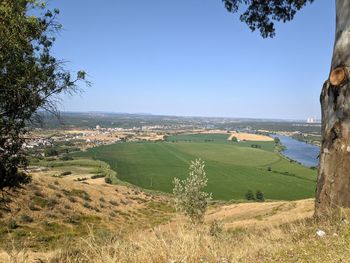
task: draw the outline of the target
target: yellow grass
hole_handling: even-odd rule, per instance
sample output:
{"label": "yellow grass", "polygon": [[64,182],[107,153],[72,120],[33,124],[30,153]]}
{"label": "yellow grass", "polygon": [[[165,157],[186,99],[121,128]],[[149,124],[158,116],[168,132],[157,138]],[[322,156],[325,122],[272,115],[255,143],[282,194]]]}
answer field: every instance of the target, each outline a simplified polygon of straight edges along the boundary
{"label": "yellow grass", "polygon": [[233,137],[235,137],[239,140],[244,141],[242,140],[251,141],[273,141],[273,138],[272,138],[268,136],[255,134],[245,133],[241,133],[233,132],[228,138],[227,140],[231,141]]}

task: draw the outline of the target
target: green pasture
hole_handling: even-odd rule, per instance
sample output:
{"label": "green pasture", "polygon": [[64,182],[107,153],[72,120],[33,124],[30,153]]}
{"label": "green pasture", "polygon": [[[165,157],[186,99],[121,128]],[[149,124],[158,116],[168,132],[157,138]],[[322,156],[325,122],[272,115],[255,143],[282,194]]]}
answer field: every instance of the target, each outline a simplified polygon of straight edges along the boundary
{"label": "green pasture", "polygon": [[[172,193],[172,182],[174,177],[183,178],[188,175],[188,168],[190,161],[200,157],[205,161],[208,179],[208,186],[206,190],[213,193],[213,198],[222,200],[239,199],[244,199],[245,194],[249,189],[254,191],[259,190],[263,191],[266,199],[292,200],[313,197],[315,188],[316,175],[315,171],[285,159],[279,153],[274,151],[274,142],[228,142],[226,135],[211,134],[201,135],[181,135],[169,137],[166,142],[123,143],[93,148],[76,155],[84,157],[91,157],[108,163],[113,170],[117,171],[118,177],[120,179],[147,189],[159,190]],[[251,148],[252,143],[261,145],[261,149]]]}

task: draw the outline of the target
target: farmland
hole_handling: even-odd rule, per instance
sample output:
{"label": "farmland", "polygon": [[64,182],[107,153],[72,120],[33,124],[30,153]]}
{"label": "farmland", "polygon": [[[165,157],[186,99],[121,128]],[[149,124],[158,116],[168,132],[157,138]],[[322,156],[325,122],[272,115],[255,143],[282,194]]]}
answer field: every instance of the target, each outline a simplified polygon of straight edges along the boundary
{"label": "farmland", "polygon": [[[171,193],[173,177],[184,178],[187,174],[190,161],[200,157],[205,161],[208,179],[208,186],[206,190],[213,193],[213,198],[221,200],[243,199],[247,190],[263,190],[266,199],[287,200],[294,200],[312,197],[314,193],[316,177],[316,171],[287,160],[274,150],[274,142],[242,142],[236,143],[227,141],[228,134],[191,134],[189,135],[178,135],[168,137],[166,142],[154,142],[122,143],[97,147],[78,154],[81,157],[89,157],[107,162],[113,170],[117,172],[119,179],[147,189],[158,190]],[[259,145],[253,149],[252,145]]]}

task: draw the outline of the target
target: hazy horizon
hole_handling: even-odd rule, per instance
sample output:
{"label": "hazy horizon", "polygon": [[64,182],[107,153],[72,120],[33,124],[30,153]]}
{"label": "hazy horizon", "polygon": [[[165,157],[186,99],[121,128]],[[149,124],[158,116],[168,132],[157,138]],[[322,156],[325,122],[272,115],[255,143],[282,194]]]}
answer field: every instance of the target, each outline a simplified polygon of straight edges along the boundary
{"label": "hazy horizon", "polygon": [[[276,118],[264,117],[258,118],[254,117],[236,116],[217,116],[189,115],[174,115],[153,113],[141,112],[124,112],[102,111],[98,111],[91,110],[87,111],[60,111],[61,113],[66,114],[107,114],[124,115],[122,114],[129,115],[136,115],[140,116],[144,115],[146,116],[173,117],[194,118],[218,118],[229,119],[246,120],[244,119],[251,120],[255,120],[282,121],[299,121],[304,122],[308,119],[296,119]],[[320,118],[316,118],[317,121],[320,121]],[[315,118],[315,116],[314,116],[310,116],[308,117]]]}

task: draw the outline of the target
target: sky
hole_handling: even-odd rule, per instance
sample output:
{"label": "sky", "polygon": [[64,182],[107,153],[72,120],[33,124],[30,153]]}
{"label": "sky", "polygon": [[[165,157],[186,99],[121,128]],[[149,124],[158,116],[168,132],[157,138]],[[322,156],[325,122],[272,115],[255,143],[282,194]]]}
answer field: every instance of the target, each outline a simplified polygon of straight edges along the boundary
{"label": "sky", "polygon": [[53,53],[57,58],[67,61],[66,68],[73,71],[84,69],[88,74],[88,78],[92,83],[91,87],[81,86],[83,92],[73,96],[63,95],[60,108],[64,111],[94,111],[161,114],[165,115],[289,119],[305,119],[310,116],[320,118],[319,94],[323,83],[328,78],[333,46],[335,26],[335,10],[334,1],[317,0],[300,11],[292,22],[276,24],[277,35],[272,39],[263,39],[258,32],[251,32],[247,25],[239,21],[239,15],[227,13],[221,0],[181,0],[175,1],[153,0],[106,0],[102,1],[90,0],[49,0],[49,8],[60,8],[58,20],[63,26],[63,30],[58,34]]}

